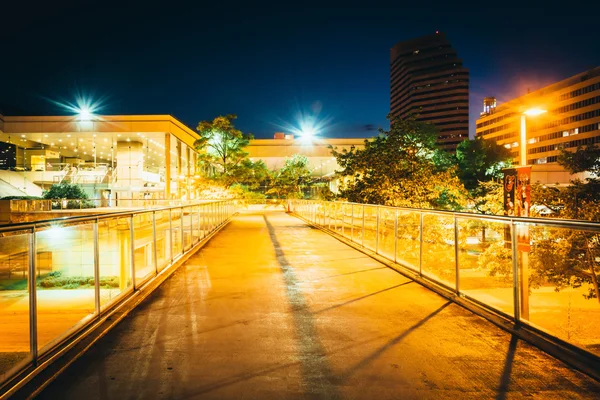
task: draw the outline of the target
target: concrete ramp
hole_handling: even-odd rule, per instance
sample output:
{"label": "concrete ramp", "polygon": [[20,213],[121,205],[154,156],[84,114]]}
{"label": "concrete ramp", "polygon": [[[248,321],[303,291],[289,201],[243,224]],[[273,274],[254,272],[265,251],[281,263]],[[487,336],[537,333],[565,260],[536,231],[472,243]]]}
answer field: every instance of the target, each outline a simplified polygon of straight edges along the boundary
{"label": "concrete ramp", "polygon": [[[35,196],[42,197],[43,191],[40,187],[29,180],[21,173],[16,171],[0,170],[0,180],[17,190],[20,194],[7,194],[2,196]],[[4,188],[0,187],[0,190],[5,190]]]}
{"label": "concrete ramp", "polygon": [[238,217],[196,254],[110,333],[101,340],[40,395],[41,399],[128,399],[132,398],[203,399],[493,399],[518,398],[559,399],[600,398],[600,384],[455,304],[443,298],[324,233],[283,212],[255,211]]}

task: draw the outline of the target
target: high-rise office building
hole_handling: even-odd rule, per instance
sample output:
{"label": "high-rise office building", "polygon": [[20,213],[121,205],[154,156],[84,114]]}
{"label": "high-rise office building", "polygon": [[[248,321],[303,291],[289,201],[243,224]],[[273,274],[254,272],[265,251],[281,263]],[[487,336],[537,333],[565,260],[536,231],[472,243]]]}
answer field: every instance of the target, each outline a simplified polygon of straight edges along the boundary
{"label": "high-rise office building", "polygon": [[443,33],[436,32],[435,34],[403,42],[397,43],[391,50],[390,83],[390,111],[392,115],[402,118],[414,115],[418,121],[430,122],[439,129],[438,145],[449,151],[454,151],[459,143],[468,139],[469,111],[469,73]]}
{"label": "high-rise office building", "polygon": [[496,142],[511,150],[516,163],[518,163],[521,142],[522,116],[529,108],[542,109],[547,112],[535,117],[526,117],[526,164],[540,167],[546,164],[556,164],[558,154],[560,149],[600,143],[600,66],[509,101],[500,105],[491,113],[482,113],[476,124],[476,135]]}

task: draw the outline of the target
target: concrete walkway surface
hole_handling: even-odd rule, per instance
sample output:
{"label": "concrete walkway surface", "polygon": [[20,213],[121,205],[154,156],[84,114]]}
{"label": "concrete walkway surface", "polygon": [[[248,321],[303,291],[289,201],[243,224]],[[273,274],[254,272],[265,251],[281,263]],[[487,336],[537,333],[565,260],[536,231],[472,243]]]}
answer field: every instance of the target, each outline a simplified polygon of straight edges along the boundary
{"label": "concrete walkway surface", "polygon": [[354,249],[282,212],[243,213],[209,242],[123,321],[38,396],[43,399],[432,399],[498,399],[513,398],[558,399],[600,398],[600,383],[580,373],[477,316],[420,286]]}

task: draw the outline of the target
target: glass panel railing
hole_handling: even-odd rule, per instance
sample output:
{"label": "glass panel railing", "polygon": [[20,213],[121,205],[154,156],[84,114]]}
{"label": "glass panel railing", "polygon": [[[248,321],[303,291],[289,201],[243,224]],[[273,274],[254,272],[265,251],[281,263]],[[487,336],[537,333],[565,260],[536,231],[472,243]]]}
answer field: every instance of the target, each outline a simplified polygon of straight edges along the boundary
{"label": "glass panel railing", "polygon": [[458,260],[459,270],[459,288],[462,293],[488,306],[511,316],[515,315],[513,298],[514,294],[512,252],[510,233],[510,224],[506,222],[497,222],[479,219],[461,218],[457,219],[459,242]]}
{"label": "glass panel railing", "polygon": [[347,203],[342,204],[342,233],[346,238],[350,239],[352,232],[352,218],[353,220],[352,211],[352,205]]}
{"label": "glass panel railing", "polygon": [[423,216],[423,238],[422,261],[422,275],[426,276],[451,288],[456,288],[456,265],[454,239],[454,216],[445,214],[431,214],[425,213]]}
{"label": "glass panel railing", "polygon": [[171,231],[169,217],[170,219],[170,214],[169,210],[161,210],[155,212],[156,238],[157,261],[158,267],[158,271],[160,271],[166,267],[171,261],[173,257],[171,247]]}
{"label": "glass panel railing", "polygon": [[177,257],[178,255],[182,254],[183,250],[182,243],[182,213],[181,208],[172,208],[171,211],[171,233],[172,247],[173,257]]}
{"label": "glass panel railing", "polygon": [[353,204],[353,211],[354,219],[353,217],[352,236],[352,240],[358,244],[362,244],[363,224],[363,205]]}
{"label": "glass panel railing", "polygon": [[30,300],[28,287],[29,281],[29,241],[30,233],[19,231],[4,234],[0,239],[0,384],[11,376],[13,371],[17,369],[19,365],[31,360],[30,325]]}
{"label": "glass panel railing", "polygon": [[154,249],[153,226],[153,212],[138,213],[133,217],[134,229],[134,256],[135,278],[136,287],[151,276],[156,273],[156,267],[154,263]]}
{"label": "glass panel railing", "polygon": [[104,309],[114,302],[121,295],[132,289],[131,268],[131,244],[130,217],[99,219],[98,226],[99,254],[100,298],[101,309]]}
{"label": "glass panel railing", "polygon": [[394,244],[395,236],[395,209],[386,207],[380,207],[379,214],[378,246],[378,253],[382,255],[390,260],[394,261],[395,242]]}
{"label": "glass panel railing", "polygon": [[38,280],[36,284],[38,348],[43,348],[63,338],[79,325],[91,317],[95,311],[94,245],[93,223],[88,222],[77,225],[68,225],[46,226],[36,231],[36,263]]}
{"label": "glass panel railing", "polygon": [[200,216],[200,206],[193,206],[190,211],[191,213],[191,227],[192,243],[194,244],[198,243],[201,237]]}
{"label": "glass panel railing", "polygon": [[191,247],[192,243],[192,207],[184,207],[182,210],[183,216],[182,214],[183,222],[183,245],[185,250],[187,250]]}
{"label": "glass panel railing", "polygon": [[375,251],[377,242],[377,220],[378,206],[364,205],[364,239],[363,244],[365,248]]}
{"label": "glass panel railing", "polygon": [[568,342],[573,343],[595,354],[600,356],[600,232],[581,229],[550,227],[519,224],[516,229],[519,259],[518,258],[520,290],[520,311],[521,319]]}
{"label": "glass panel railing", "polygon": [[421,242],[420,237],[420,212],[398,210],[397,219],[397,234],[396,257],[396,262],[417,272],[420,270],[420,246]]}

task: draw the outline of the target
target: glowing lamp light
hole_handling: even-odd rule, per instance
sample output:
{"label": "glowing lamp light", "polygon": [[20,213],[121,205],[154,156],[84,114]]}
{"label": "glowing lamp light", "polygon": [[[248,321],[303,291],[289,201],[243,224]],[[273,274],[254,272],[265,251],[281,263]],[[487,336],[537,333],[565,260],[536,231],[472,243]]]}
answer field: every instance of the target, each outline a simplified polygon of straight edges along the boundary
{"label": "glowing lamp light", "polygon": [[537,116],[543,114],[547,112],[547,110],[545,110],[537,108],[532,108],[522,113],[528,116]]}
{"label": "glowing lamp light", "polygon": [[93,115],[93,114],[90,109],[84,106],[85,107],[81,107],[78,111],[78,119],[82,121],[88,121],[92,119]]}

